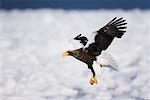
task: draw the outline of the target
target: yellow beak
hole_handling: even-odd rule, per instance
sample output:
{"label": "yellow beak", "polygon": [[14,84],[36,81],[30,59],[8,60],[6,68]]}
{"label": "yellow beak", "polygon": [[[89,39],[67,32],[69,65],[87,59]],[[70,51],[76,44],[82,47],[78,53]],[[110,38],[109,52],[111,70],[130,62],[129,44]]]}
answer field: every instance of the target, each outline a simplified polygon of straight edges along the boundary
{"label": "yellow beak", "polygon": [[69,56],[69,53],[67,51],[63,53],[63,57],[68,56]]}

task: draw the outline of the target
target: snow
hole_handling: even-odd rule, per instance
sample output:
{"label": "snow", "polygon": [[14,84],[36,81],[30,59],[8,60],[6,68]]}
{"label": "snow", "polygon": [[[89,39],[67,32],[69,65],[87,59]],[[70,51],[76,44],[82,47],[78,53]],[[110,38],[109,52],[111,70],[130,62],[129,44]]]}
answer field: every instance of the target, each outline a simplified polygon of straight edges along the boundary
{"label": "snow", "polygon": [[[143,100],[150,99],[150,70],[149,65],[150,59],[149,55],[150,51],[149,38],[150,40],[150,19],[149,21],[150,14],[150,10],[131,10],[127,11],[119,10],[78,10],[80,11],[70,10],[66,11],[62,10],[53,10],[49,9],[33,10],[29,9],[27,10],[15,10],[9,11],[1,10],[0,13],[0,100],[113,100]],[[89,84],[89,80],[92,74],[85,64],[71,57],[62,58],[62,53],[69,49],[73,49],[73,47],[68,41],[68,40],[81,33],[87,36],[91,33],[102,27],[112,19],[117,16],[118,17],[123,17],[128,21],[127,27],[127,31],[125,35],[120,39],[115,39],[111,45],[106,52],[112,55],[119,67],[119,71],[117,72],[112,70],[108,68],[103,68],[95,67],[98,79],[98,84],[93,86]]]}

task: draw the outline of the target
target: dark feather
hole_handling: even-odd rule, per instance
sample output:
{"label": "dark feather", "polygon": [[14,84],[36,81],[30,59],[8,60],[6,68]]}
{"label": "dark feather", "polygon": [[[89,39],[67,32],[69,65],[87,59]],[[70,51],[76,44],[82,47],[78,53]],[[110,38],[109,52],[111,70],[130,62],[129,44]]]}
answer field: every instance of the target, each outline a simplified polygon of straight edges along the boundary
{"label": "dark feather", "polygon": [[116,25],[124,22],[127,20],[121,20],[119,21],[118,21],[114,23],[112,24],[116,26],[118,26]]}
{"label": "dark feather", "polygon": [[120,26],[128,24],[126,23],[119,23],[121,24],[117,24],[117,26]]}
{"label": "dark feather", "polygon": [[81,44],[83,44],[85,46],[88,40],[85,36],[81,36],[81,34],[80,34],[73,39],[78,40],[79,40]]}
{"label": "dark feather", "polygon": [[126,29],[128,27],[117,27],[117,29]]}
{"label": "dark feather", "polygon": [[118,22],[124,18],[120,18],[116,20],[110,24],[108,25],[114,24]]}
{"label": "dark feather", "polygon": [[111,20],[108,24],[112,23],[117,17],[115,17],[115,18]]}

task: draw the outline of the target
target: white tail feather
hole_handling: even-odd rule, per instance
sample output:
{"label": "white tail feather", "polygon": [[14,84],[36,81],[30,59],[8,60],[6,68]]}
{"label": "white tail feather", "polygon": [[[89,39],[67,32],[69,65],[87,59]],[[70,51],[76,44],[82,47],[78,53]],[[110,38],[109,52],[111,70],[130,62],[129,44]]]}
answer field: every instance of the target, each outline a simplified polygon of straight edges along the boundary
{"label": "white tail feather", "polygon": [[97,59],[96,63],[100,64],[102,67],[107,67],[113,70],[118,71],[118,65],[117,64],[111,55],[105,52],[102,52],[100,56],[97,57]]}

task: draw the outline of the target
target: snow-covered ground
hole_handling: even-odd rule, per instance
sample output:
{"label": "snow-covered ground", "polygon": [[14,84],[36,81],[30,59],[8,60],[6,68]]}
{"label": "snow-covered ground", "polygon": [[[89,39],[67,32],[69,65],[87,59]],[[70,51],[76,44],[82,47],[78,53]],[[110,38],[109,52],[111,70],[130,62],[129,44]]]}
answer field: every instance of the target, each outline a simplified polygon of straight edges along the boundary
{"label": "snow-covered ground", "polygon": [[[0,100],[145,100],[150,99],[150,58],[149,54],[150,46],[150,11],[132,10],[128,11],[118,10],[101,10],[79,11],[74,11],[54,10],[47,9],[43,10],[25,10],[21,11],[17,10],[7,11],[0,11]],[[85,64],[71,57],[62,58],[62,53],[66,50],[73,49],[73,46],[67,41],[71,38],[81,33],[85,34],[87,36],[92,32],[102,27],[115,16],[123,17],[128,21],[127,27],[127,31],[123,38],[119,39],[115,39],[111,45],[106,52],[107,52],[113,56],[119,66],[119,72],[113,71],[107,68],[96,68],[97,75],[98,79],[98,84],[93,86],[89,84],[89,80],[91,76],[91,72],[90,71]]]}

